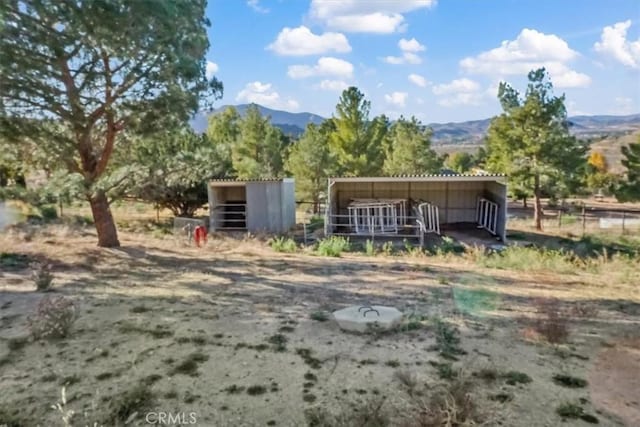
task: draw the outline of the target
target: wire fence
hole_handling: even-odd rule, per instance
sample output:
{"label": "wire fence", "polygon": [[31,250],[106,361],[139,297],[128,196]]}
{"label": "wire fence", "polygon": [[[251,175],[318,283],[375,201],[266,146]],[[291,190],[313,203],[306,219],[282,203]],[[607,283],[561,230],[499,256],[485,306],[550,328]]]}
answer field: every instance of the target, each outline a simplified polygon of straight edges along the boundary
{"label": "wire fence", "polygon": [[[640,211],[636,210],[610,209],[585,206],[573,206],[562,208],[545,208],[542,224],[545,231],[569,232],[575,234],[582,234],[598,232],[603,233],[612,233],[617,235],[628,234],[640,234]],[[533,221],[529,210],[525,216],[522,209],[510,209],[510,221]]]}

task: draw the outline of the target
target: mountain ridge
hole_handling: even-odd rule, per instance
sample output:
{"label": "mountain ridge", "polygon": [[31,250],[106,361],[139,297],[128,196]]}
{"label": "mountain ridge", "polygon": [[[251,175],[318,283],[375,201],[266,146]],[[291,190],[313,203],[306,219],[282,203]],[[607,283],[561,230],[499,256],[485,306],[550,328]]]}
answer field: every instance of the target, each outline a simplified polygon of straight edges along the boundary
{"label": "mountain ridge", "polygon": [[[581,115],[569,117],[571,133],[582,138],[598,137],[640,130],[640,113],[628,115]],[[490,124],[491,118],[466,121],[460,122],[434,123],[427,124],[433,131],[433,144],[474,144],[480,142],[485,135]],[[283,110],[272,109],[256,104],[262,116],[269,116],[273,125],[280,128],[285,134],[295,137],[300,136],[308,123],[320,124],[325,118],[317,114],[306,112],[293,113]],[[201,133],[206,131],[208,116],[212,114],[218,114],[230,107],[236,108],[241,116],[245,115],[247,108],[252,104],[241,104],[237,105],[225,105],[208,112],[200,112],[192,119],[191,125],[195,132]]]}

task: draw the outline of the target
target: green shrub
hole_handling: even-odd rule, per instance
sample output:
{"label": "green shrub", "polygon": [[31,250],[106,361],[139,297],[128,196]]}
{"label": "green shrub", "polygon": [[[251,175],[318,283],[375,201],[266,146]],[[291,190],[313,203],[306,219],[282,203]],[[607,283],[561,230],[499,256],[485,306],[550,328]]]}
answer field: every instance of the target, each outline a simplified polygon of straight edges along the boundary
{"label": "green shrub", "polygon": [[381,251],[382,251],[384,255],[389,256],[393,255],[395,251],[395,248],[393,242],[389,241],[386,241],[382,246]]}
{"label": "green shrub", "polygon": [[314,216],[310,218],[309,223],[307,226],[307,230],[308,232],[312,232],[316,230],[324,228],[324,217],[319,215],[314,215]]}
{"label": "green shrub", "polygon": [[297,246],[293,239],[287,237],[281,236],[282,237],[277,237],[271,240],[270,244],[271,248],[277,252],[292,253],[296,252]]}
{"label": "green shrub", "polygon": [[339,236],[331,236],[331,237],[320,240],[317,247],[317,253],[323,256],[340,257],[341,253],[349,250],[351,246],[349,239]]}
{"label": "green shrub", "polygon": [[49,222],[57,219],[58,217],[58,213],[56,207],[51,205],[43,205],[38,208],[41,217],[45,222]]}
{"label": "green shrub", "polygon": [[376,250],[375,245],[373,241],[368,239],[369,240],[366,240],[364,247],[365,254],[368,256],[375,256],[376,254]]}
{"label": "green shrub", "polygon": [[443,236],[440,243],[430,251],[438,255],[444,255],[453,253],[454,254],[459,254],[464,252],[464,247],[453,239],[447,236]]}

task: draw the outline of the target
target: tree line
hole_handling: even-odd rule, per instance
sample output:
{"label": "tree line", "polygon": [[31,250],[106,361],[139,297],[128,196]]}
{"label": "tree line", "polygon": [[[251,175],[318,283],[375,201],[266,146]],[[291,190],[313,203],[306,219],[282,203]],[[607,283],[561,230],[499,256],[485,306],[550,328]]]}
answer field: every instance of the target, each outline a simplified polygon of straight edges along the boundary
{"label": "tree line", "polygon": [[[210,118],[205,134],[195,134],[187,122],[196,111],[209,108],[222,96],[223,84],[207,73],[205,55],[209,47],[204,0],[185,2],[153,2],[113,0],[83,4],[65,0],[13,0],[0,3],[3,26],[0,54],[0,198],[21,198],[36,204],[86,199],[91,208],[100,247],[120,245],[110,206],[113,201],[128,196],[171,210],[175,215],[191,216],[206,203],[206,182],[213,178],[255,179],[294,175],[299,199],[310,201],[317,210],[328,176],[418,175],[442,172],[443,165],[459,173],[475,169],[508,174],[511,191],[517,198],[534,198],[536,226],[541,227],[541,197],[561,197],[581,191],[585,186],[610,187],[621,200],[640,200],[640,142],[623,148],[625,174],[622,178],[609,175],[604,161],[593,155],[587,159],[588,144],[570,135],[564,96],[555,96],[545,69],[530,71],[528,89],[522,95],[507,83],[501,83],[498,96],[503,112],[492,120],[484,146],[477,154],[437,155],[431,145],[431,130],[414,117],[390,121],[384,114],[371,118],[371,104],[356,86],[343,91],[332,117],[319,125],[308,125],[300,139],[292,139],[262,116],[255,105],[242,118],[232,107]],[[25,188],[27,174],[44,173],[46,184],[38,188]]]}

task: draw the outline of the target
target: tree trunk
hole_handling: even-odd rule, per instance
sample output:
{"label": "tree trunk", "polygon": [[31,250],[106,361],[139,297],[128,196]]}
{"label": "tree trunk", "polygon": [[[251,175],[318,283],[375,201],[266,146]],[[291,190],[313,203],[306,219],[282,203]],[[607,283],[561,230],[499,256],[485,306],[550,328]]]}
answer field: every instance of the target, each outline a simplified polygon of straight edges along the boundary
{"label": "tree trunk", "polygon": [[534,221],[536,230],[542,231],[542,217],[543,213],[542,209],[540,193],[540,177],[536,173],[534,183]]}
{"label": "tree trunk", "polygon": [[523,204],[523,208],[525,208],[526,210],[527,206],[527,198],[525,195],[522,199]]}
{"label": "tree trunk", "polygon": [[99,191],[95,196],[90,198],[89,200],[96,229],[98,236],[98,246],[103,247],[119,247],[120,245],[115,224],[105,192]]}

